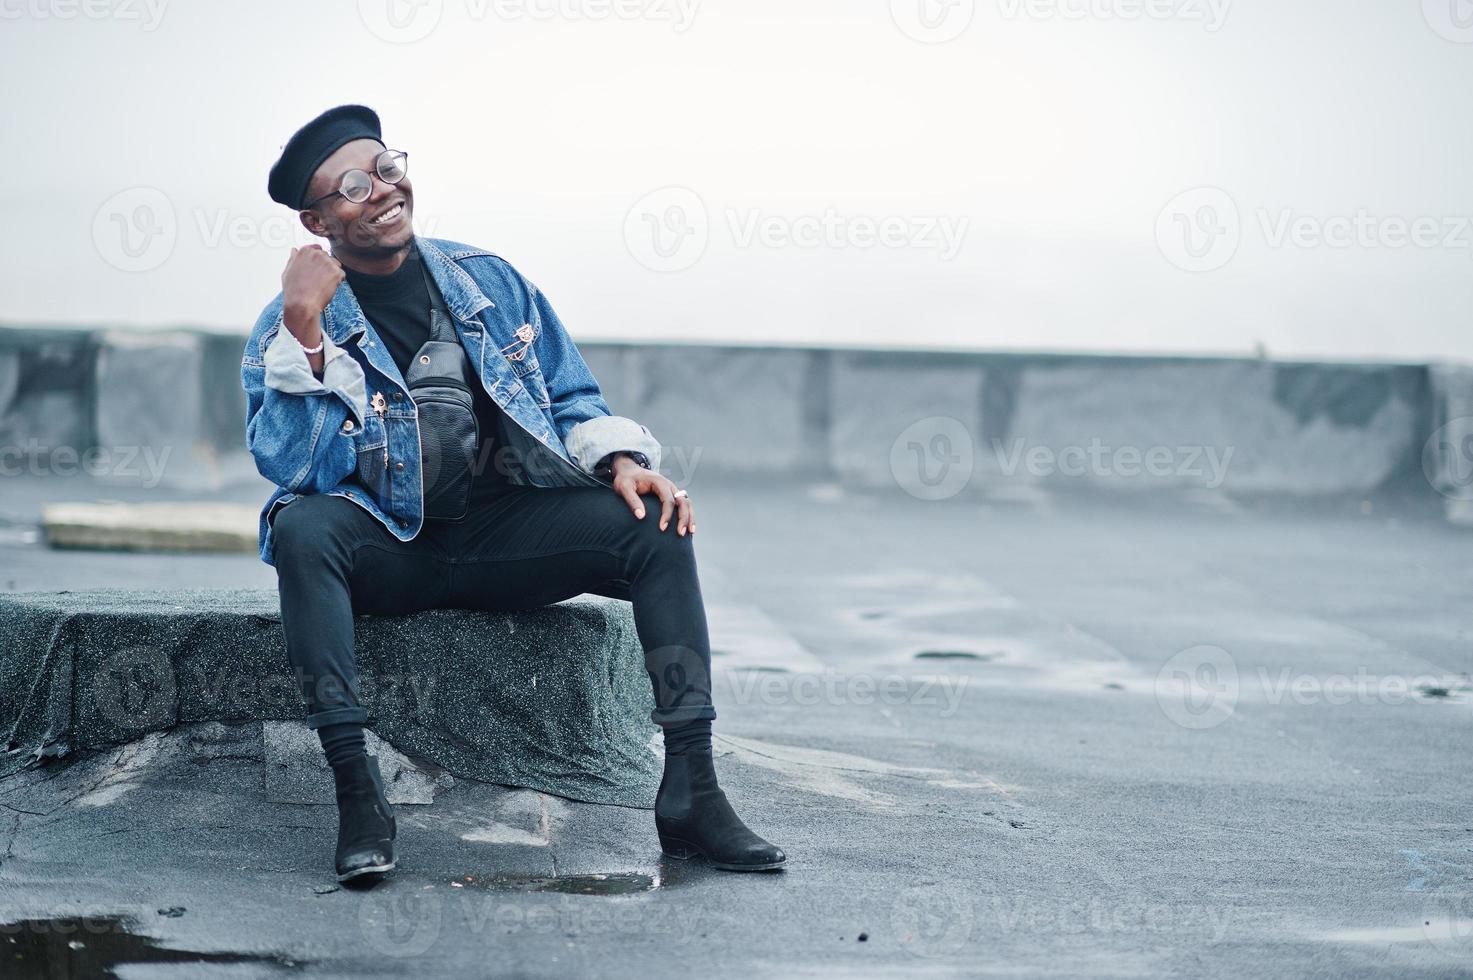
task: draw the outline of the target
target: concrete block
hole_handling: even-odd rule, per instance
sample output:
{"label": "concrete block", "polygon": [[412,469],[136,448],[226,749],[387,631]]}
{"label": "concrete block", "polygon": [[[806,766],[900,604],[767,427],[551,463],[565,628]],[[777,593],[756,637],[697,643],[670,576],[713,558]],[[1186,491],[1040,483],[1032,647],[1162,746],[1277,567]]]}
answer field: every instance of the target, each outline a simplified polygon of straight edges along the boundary
{"label": "concrete block", "polygon": [[1421,447],[1420,457],[1424,479],[1443,497],[1444,512],[1449,521],[1462,526],[1473,525],[1473,365],[1445,363],[1434,365],[1429,369],[1433,404],[1430,422],[1431,432]]}
{"label": "concrete block", "polygon": [[605,400],[615,414],[638,419],[641,407],[636,400],[638,393],[633,384],[634,364],[637,352],[631,345],[624,344],[591,342],[578,345],[580,353],[597,381]]}
{"label": "concrete block", "polygon": [[1106,359],[1026,367],[1006,436],[990,440],[986,450],[1002,478],[1026,482],[1068,482],[1118,488],[1182,487],[1305,494],[1367,491],[1387,480],[1403,462],[1414,439],[1419,409],[1405,387],[1393,383],[1392,368],[1325,365],[1289,366],[1247,361],[1140,361],[1115,364]]}
{"label": "concrete block", "polygon": [[39,390],[28,387],[14,395],[5,421],[6,429],[2,442],[7,447],[13,447],[26,462],[29,472],[38,475],[71,475],[78,472],[82,454],[93,440],[85,393],[62,390]]}
{"label": "concrete block", "polygon": [[[645,422],[667,448],[662,468],[680,483],[692,483],[699,473],[779,472],[873,487],[897,487],[925,499],[943,499],[967,489],[992,494],[1043,493],[1056,486],[1215,489],[1260,493],[1357,493],[1399,481],[1422,482],[1417,459],[1428,433],[1465,412],[1447,405],[1443,422],[1431,425],[1434,382],[1451,392],[1457,366],[1275,362],[1243,359],[780,348],[591,341],[581,348],[613,411]],[[239,355],[245,336],[194,331],[162,333],[5,328],[0,333],[0,458],[9,472],[98,472],[111,482],[214,489],[256,473],[244,446],[244,398],[239,389]]]}
{"label": "concrete block", "polygon": [[21,356],[20,351],[0,349],[0,419],[4,419],[9,412],[19,392],[20,386]]}
{"label": "concrete block", "polygon": [[977,357],[918,356],[895,353],[842,352],[835,355],[832,381],[830,450],[833,469],[841,479],[867,486],[901,488],[923,499],[940,499],[955,495],[970,486],[976,464],[984,373]]}
{"label": "concrete block", "polygon": [[103,482],[129,485],[218,488],[222,483],[216,463],[221,449],[212,440],[202,391],[203,345],[198,333],[108,331],[101,336],[96,365],[95,398],[97,448],[110,462],[96,474]]}
{"label": "concrete block", "polygon": [[[66,476],[65,466],[75,467],[77,455],[92,444],[91,379],[95,348],[90,332],[59,328],[0,328],[0,448],[6,452],[4,463],[7,473],[41,475],[56,472]],[[59,450],[61,471],[54,468],[51,456]]]}
{"label": "concrete block", "polygon": [[[652,694],[628,603],[588,595],[543,608],[503,614],[441,609],[404,617],[357,617],[354,640],[370,729],[400,752],[437,765],[455,776],[532,789],[592,802],[650,807],[659,779],[658,758],[650,751]],[[0,594],[0,707],[0,777],[42,757],[62,757],[77,749],[126,744],[148,733],[191,722],[302,720],[298,685],[285,659],[275,590],[103,591]]]}
{"label": "concrete block", "polygon": [[663,446],[663,473],[684,486],[704,470],[715,474],[798,469],[805,456],[803,396],[811,353],[798,349],[652,345],[637,350],[631,387],[637,390],[638,419],[649,427]]}
{"label": "concrete block", "polygon": [[246,397],[241,385],[241,363],[246,337],[232,333],[202,333],[201,338],[201,394],[205,417],[204,435],[224,455],[237,452],[248,457],[245,448]]}
{"label": "concrete block", "polygon": [[98,550],[235,552],[257,553],[259,509],[248,505],[209,503],[172,502],[152,504],[97,503],[64,503],[43,505],[42,524],[51,547]]}

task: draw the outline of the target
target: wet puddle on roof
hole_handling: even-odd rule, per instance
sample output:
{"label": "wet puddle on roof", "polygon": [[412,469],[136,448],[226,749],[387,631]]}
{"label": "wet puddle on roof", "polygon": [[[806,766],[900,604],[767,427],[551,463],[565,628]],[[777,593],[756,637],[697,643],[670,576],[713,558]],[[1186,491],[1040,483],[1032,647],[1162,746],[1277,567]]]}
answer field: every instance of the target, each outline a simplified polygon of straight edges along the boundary
{"label": "wet puddle on roof", "polygon": [[1421,698],[1428,701],[1464,704],[1469,702],[1470,685],[1454,681],[1443,684],[1421,684],[1416,689]]}
{"label": "wet puddle on roof", "polygon": [[855,671],[887,669],[902,671],[923,667],[964,676],[983,685],[1026,685],[1094,692],[1110,684],[1126,685],[1133,670],[1120,651],[1101,639],[1032,608],[988,582],[970,573],[904,573],[844,575],[831,583],[833,601],[828,604],[836,630],[845,638],[846,667]]}
{"label": "wet puddle on roof", "polygon": [[967,650],[945,650],[927,649],[913,653],[913,658],[919,660],[956,660],[989,661],[996,660],[1004,656],[1003,652],[997,651],[983,653]]}
{"label": "wet puddle on roof", "polygon": [[136,933],[137,922],[123,916],[87,916],[24,920],[0,925],[0,975],[10,980],[77,980],[118,977],[115,968],[137,964],[269,964],[285,970],[297,969],[301,964],[281,954],[264,954],[194,951],[163,947],[154,938]]}

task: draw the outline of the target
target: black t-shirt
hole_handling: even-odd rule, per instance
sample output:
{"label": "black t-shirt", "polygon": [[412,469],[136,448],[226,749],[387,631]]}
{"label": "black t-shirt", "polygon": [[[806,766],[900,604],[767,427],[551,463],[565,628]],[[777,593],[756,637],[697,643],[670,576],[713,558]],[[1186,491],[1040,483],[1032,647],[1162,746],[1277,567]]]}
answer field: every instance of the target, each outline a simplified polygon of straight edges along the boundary
{"label": "black t-shirt", "polygon": [[[375,331],[403,375],[407,373],[413,357],[431,336],[430,295],[421,273],[421,259],[417,251],[413,249],[397,271],[387,275],[370,275],[345,268],[346,281]],[[470,501],[472,507],[506,485],[505,476],[496,472],[495,457],[496,438],[503,414],[481,385],[472,384],[473,409],[477,418],[481,443],[475,459]]]}

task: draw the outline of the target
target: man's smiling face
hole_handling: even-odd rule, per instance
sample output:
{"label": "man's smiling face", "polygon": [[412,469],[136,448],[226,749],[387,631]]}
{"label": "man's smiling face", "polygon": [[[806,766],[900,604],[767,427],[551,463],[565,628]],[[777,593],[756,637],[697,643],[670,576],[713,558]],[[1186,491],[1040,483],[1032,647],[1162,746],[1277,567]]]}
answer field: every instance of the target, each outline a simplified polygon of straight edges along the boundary
{"label": "man's smiling face", "polygon": [[[315,235],[328,239],[335,252],[368,259],[385,257],[406,249],[413,237],[412,227],[413,187],[407,175],[395,184],[385,183],[375,171],[375,162],[386,147],[371,138],[347,142],[327,158],[314,174],[306,195],[309,201],[330,194],[301,215],[304,226]],[[372,175],[372,192],[365,201],[355,204],[336,192],[344,174],[354,168]]]}

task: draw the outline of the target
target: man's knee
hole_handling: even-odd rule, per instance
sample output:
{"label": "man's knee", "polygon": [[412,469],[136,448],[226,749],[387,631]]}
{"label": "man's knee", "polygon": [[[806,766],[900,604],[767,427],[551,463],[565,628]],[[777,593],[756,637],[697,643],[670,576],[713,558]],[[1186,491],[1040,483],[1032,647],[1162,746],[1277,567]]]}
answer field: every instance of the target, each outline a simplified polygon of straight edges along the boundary
{"label": "man's knee", "polygon": [[679,507],[672,508],[668,524],[664,531],[660,530],[662,501],[655,494],[645,494],[640,496],[645,508],[645,518],[633,521],[636,527],[633,533],[635,548],[649,554],[664,557],[686,557],[692,550],[692,537],[688,533],[683,536],[678,533]]}
{"label": "man's knee", "polygon": [[275,555],[290,558],[321,552],[334,538],[333,531],[345,524],[356,504],[340,495],[314,494],[298,497],[278,511],[272,521],[272,549]]}

